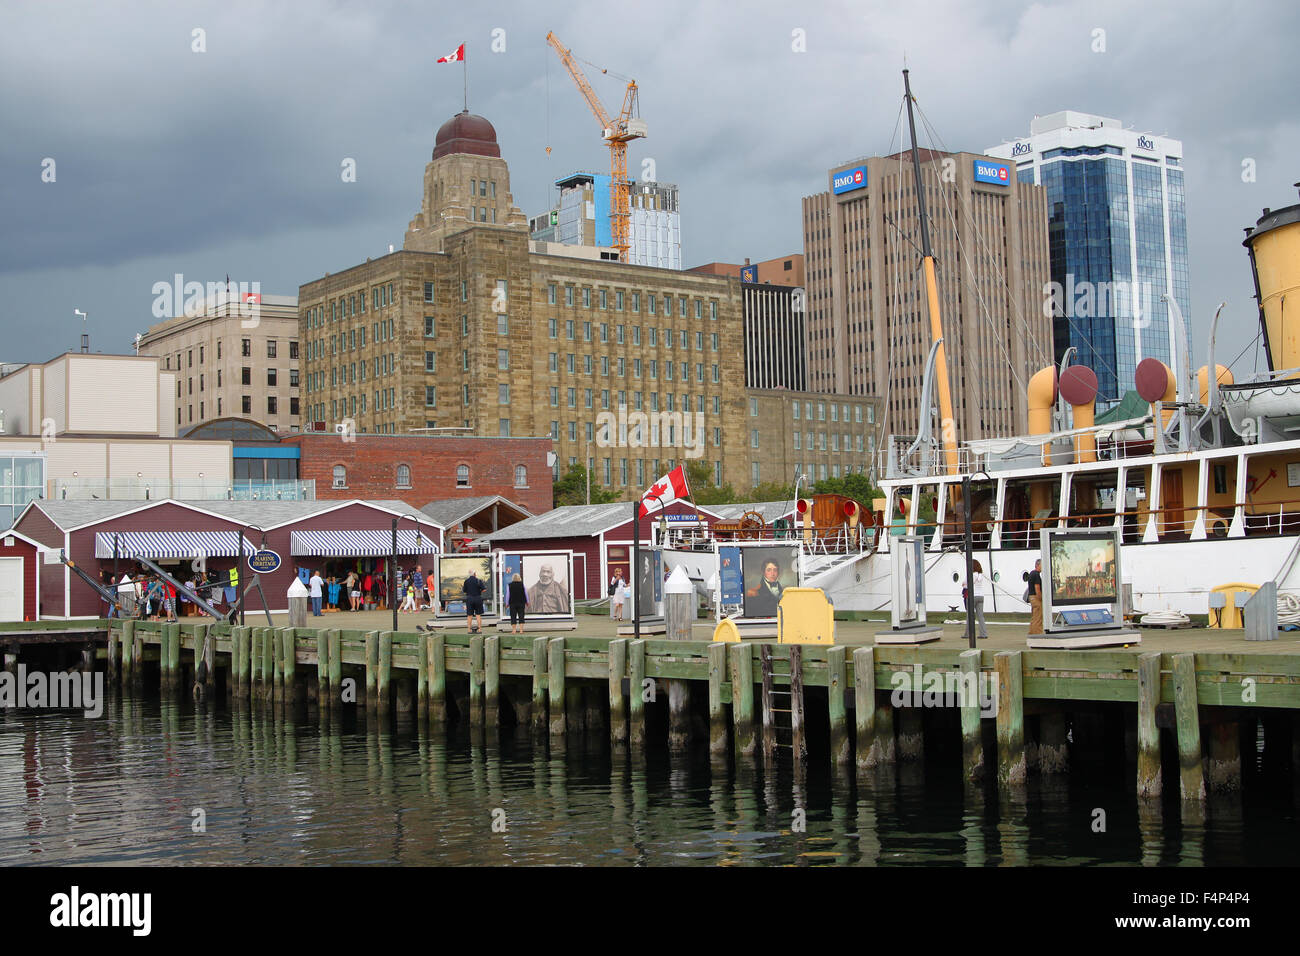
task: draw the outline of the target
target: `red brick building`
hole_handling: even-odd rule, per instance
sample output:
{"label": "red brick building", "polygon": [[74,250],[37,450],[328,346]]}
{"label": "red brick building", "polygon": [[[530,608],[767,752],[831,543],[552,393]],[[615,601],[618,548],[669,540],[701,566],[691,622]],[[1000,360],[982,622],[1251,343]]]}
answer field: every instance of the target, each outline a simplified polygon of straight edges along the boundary
{"label": "red brick building", "polygon": [[332,433],[305,433],[282,438],[282,444],[299,446],[298,478],[315,480],[316,499],[401,499],[418,502],[500,495],[536,514],[552,508],[552,469],[548,458],[553,446],[551,438],[522,438],[357,434],[345,437]]}

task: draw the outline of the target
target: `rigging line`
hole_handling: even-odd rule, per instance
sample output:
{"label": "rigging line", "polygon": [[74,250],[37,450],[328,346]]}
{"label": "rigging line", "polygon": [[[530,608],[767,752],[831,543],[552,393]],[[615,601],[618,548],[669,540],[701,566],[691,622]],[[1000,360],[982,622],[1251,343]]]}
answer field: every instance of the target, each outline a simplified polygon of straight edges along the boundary
{"label": "rigging line", "polygon": [[[1028,334],[1028,323],[1020,308],[1019,298],[1013,295],[1011,303],[1017,321],[1021,328],[1023,338],[1039,356],[1038,360],[1048,364],[1054,364],[1053,359],[1048,355],[1040,342],[1035,342]],[[970,222],[982,249],[1009,294],[1011,291],[1005,274],[999,266],[981,231],[977,228],[974,222]],[[930,123],[918,104],[916,108],[922,119],[922,123],[933,143],[937,142],[944,152],[950,152],[942,139]]]}
{"label": "rigging line", "polygon": [[[1257,344],[1262,333],[1262,331],[1258,331],[1255,336],[1228,366],[1229,370],[1244,356],[1246,352]],[[1256,352],[1256,363],[1257,361],[1258,352]]]}

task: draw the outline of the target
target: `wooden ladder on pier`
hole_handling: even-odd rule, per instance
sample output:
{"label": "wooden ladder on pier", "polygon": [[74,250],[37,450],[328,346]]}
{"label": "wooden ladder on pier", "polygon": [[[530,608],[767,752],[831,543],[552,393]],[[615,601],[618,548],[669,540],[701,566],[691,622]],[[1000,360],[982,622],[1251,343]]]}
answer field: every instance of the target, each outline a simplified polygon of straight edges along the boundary
{"label": "wooden ladder on pier", "polygon": [[801,649],[799,645],[789,645],[790,681],[786,688],[774,687],[772,645],[764,643],[760,647],[762,682],[761,698],[764,758],[771,761],[778,748],[789,748],[796,765],[802,765],[807,756],[804,722],[804,705],[801,669]]}

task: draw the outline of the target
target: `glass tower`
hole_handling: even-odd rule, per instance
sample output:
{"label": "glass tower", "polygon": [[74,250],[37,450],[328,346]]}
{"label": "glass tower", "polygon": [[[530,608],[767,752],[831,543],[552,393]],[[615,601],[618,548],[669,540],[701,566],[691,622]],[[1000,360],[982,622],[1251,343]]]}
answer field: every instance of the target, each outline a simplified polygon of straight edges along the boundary
{"label": "glass tower", "polygon": [[[1117,120],[1068,111],[1034,119],[1029,139],[1006,143],[986,151],[989,155],[1016,160],[1018,181],[1046,187],[1051,281],[1044,293],[1044,309],[1053,319],[1053,351],[1058,362],[1071,346],[1079,349],[1074,362],[1091,367],[1098,375],[1100,407],[1117,401],[1133,387],[1136,365],[1149,356],[1173,366],[1178,331],[1171,327],[1169,306],[1160,298],[1168,292],[1178,304],[1184,318],[1184,337],[1190,312],[1181,142],[1124,129]],[[1184,339],[1190,358],[1191,342]]]}

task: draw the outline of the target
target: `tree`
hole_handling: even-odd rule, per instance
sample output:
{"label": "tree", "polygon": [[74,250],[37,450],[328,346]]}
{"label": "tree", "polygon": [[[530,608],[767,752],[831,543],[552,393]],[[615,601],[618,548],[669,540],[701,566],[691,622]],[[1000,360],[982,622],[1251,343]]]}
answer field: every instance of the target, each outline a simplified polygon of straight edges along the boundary
{"label": "tree", "polygon": [[713,505],[730,503],[736,501],[736,494],[730,482],[721,486],[714,485],[712,481],[713,471],[708,462],[701,459],[686,461],[686,474],[694,502],[698,505]]}
{"label": "tree", "polygon": [[784,484],[777,482],[765,482],[752,487],[747,500],[751,502],[776,501],[791,501],[794,497],[794,486],[790,484]]}
{"label": "tree", "polygon": [[[583,465],[575,463],[569,467],[564,476],[553,484],[553,503],[555,507],[586,504],[587,500],[587,470]],[[590,499],[592,504],[602,504],[616,501],[619,497],[616,493],[593,483],[590,490]]]}

